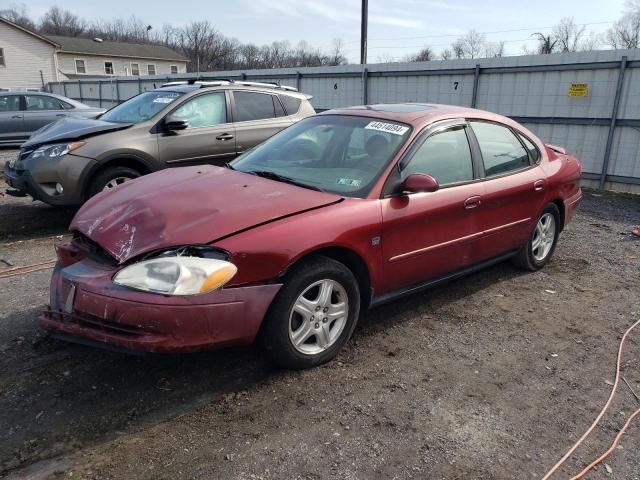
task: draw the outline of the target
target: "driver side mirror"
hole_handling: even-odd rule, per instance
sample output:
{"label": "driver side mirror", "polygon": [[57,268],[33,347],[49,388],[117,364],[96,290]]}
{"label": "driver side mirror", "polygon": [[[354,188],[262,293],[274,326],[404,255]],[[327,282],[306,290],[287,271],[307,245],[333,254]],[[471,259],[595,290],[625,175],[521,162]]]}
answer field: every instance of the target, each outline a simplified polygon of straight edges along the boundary
{"label": "driver side mirror", "polygon": [[189,124],[188,120],[175,116],[171,115],[166,117],[164,121],[165,128],[170,131],[184,130],[188,128]]}
{"label": "driver side mirror", "polygon": [[402,184],[402,191],[410,193],[427,192],[436,192],[439,188],[439,184],[437,180],[430,175],[419,173],[413,173],[406,178]]}

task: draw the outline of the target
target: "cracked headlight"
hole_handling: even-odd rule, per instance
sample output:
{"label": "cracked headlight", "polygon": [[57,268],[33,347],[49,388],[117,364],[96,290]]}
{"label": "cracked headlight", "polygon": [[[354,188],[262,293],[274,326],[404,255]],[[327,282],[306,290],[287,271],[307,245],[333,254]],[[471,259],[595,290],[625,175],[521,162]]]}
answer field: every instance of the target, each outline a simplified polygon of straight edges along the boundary
{"label": "cracked headlight", "polygon": [[168,295],[192,295],[206,293],[220,288],[233,278],[237,271],[236,266],[229,262],[223,260],[197,257],[177,256],[175,257],[164,257],[141,261],[124,268],[114,276],[113,282],[133,289]]}
{"label": "cracked headlight", "polygon": [[43,157],[54,158],[60,157],[65,155],[85,145],[85,142],[75,142],[71,143],[64,143],[58,144],[44,145],[35,150],[30,156],[30,158],[35,159]]}

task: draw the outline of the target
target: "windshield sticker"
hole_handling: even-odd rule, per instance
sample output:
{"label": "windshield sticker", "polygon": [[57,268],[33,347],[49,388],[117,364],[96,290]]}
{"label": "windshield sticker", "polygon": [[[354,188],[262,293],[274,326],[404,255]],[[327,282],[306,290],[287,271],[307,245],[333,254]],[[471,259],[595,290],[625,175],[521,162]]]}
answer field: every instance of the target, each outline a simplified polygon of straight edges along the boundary
{"label": "windshield sticker", "polygon": [[337,184],[340,185],[348,186],[352,187],[356,187],[356,188],[361,186],[362,181],[358,179],[340,178],[337,179]]}
{"label": "windshield sticker", "polygon": [[364,128],[366,129],[380,131],[397,135],[404,135],[409,129],[409,127],[396,124],[376,121],[368,123]]}
{"label": "windshield sticker", "polygon": [[175,100],[175,97],[158,97],[153,100],[153,103],[161,103],[168,104]]}

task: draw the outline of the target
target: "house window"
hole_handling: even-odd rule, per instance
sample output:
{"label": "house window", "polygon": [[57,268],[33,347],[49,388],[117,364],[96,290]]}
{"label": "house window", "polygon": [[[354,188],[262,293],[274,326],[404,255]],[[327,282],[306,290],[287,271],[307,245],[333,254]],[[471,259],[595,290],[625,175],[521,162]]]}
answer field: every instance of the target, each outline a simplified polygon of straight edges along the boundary
{"label": "house window", "polygon": [[114,71],[113,62],[109,61],[105,61],[104,64],[104,66],[105,74],[109,75],[113,75],[114,73]]}
{"label": "house window", "polygon": [[135,76],[139,76],[140,74],[139,64],[137,63],[131,63],[131,74]]}
{"label": "house window", "polygon": [[83,59],[75,59],[75,63],[76,71],[77,74],[84,74],[86,73],[86,69],[85,60]]}
{"label": "house window", "polygon": [[4,52],[3,48],[0,48],[0,66],[6,66]]}
{"label": "house window", "polygon": [[170,65],[170,73],[173,74],[177,74],[178,72],[178,66],[176,65]]}
{"label": "house window", "polygon": [[156,65],[154,64],[149,64],[147,65],[148,75],[156,75]]}

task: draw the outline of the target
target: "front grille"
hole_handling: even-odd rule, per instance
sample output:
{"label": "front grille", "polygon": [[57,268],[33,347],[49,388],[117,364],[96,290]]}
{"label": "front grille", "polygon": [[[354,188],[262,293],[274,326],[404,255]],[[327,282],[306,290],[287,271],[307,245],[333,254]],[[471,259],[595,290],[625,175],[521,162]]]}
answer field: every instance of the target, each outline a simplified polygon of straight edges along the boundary
{"label": "front grille", "polygon": [[47,319],[64,324],[72,324],[93,331],[126,337],[137,337],[146,333],[142,329],[132,326],[119,324],[114,322],[90,315],[86,314],[67,313],[60,310],[55,310],[48,306],[44,314]]}
{"label": "front grille", "polygon": [[73,235],[72,242],[73,246],[83,253],[88,257],[97,262],[113,266],[117,265],[117,260],[98,244],[81,233],[76,231]]}

